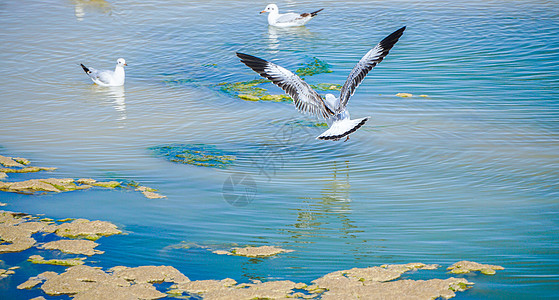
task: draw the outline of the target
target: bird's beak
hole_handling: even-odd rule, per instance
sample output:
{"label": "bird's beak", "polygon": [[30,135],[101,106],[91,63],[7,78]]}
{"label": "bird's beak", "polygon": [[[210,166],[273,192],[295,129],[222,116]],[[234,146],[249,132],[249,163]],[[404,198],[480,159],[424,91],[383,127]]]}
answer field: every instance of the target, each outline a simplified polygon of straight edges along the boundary
{"label": "bird's beak", "polygon": [[127,66],[127,63],[125,63],[124,66]]}
{"label": "bird's beak", "polygon": [[260,14],[265,13],[267,12],[264,10],[260,12]]}

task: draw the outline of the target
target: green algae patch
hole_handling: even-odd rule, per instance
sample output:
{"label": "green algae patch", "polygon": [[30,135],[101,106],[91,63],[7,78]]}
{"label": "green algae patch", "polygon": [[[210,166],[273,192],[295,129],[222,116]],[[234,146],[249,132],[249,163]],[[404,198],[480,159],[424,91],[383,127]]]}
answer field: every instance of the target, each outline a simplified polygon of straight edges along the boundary
{"label": "green algae patch", "polygon": [[[121,187],[125,188],[122,183],[117,181],[98,181],[94,179],[84,178],[76,180],[69,178],[64,178],[60,179],[56,178],[45,178],[43,179],[33,179],[22,181],[8,182],[0,181],[0,191],[27,194],[34,194],[40,192],[52,192],[57,193],[89,189],[93,187],[100,187],[110,189]],[[156,190],[144,187],[134,189],[141,192],[146,197],[151,199],[156,198],[162,198],[166,197],[153,192]]]}
{"label": "green algae patch", "polygon": [[[0,168],[0,179],[4,179],[8,176],[7,173],[31,173],[43,171],[52,171],[58,169],[53,167],[45,167],[27,166],[31,162],[25,158],[15,157],[8,157],[0,155],[0,165],[6,168]],[[0,183],[0,190],[2,190],[2,186]]]}
{"label": "green algae patch", "polygon": [[259,101],[260,99],[260,97],[254,95],[246,94],[240,94],[237,96],[241,99],[249,101]]}
{"label": "green algae patch", "polygon": [[361,268],[355,268],[348,270],[333,272],[313,281],[314,284],[305,289],[310,292],[323,290],[324,292],[320,295],[322,299],[346,299],[348,295],[352,295],[352,299],[436,299],[440,298],[449,299],[456,296],[455,292],[463,291],[471,287],[472,283],[462,278],[435,279],[425,280],[395,280],[408,271],[426,269],[433,269],[438,267],[438,265],[428,265],[420,263],[412,263],[403,265],[383,265],[379,267]]}
{"label": "green algae patch", "polygon": [[67,222],[73,221],[76,219],[74,218],[63,218],[65,219],[60,219],[56,221],[62,223]]}
{"label": "green algae patch", "polygon": [[60,240],[49,242],[39,247],[39,248],[47,250],[58,250],[65,253],[74,254],[80,254],[89,256],[97,254],[103,254],[103,251],[93,249],[100,245],[90,240],[82,240],[78,239],[76,240]]}
{"label": "green algae patch", "polygon": [[19,163],[23,165],[26,165],[30,164],[30,161],[24,158],[17,157],[13,157],[12,159]]}
{"label": "green algae patch", "polygon": [[7,223],[2,223],[0,226],[0,254],[2,253],[19,252],[31,248],[37,241],[30,236],[34,233],[31,231],[13,224]]}
{"label": "green algae patch", "polygon": [[404,98],[412,97],[414,95],[410,93],[397,93],[396,96]]}
{"label": "green algae patch", "polygon": [[75,238],[85,238],[89,240],[96,240],[104,236],[108,236],[122,233],[117,227],[117,226],[109,222],[103,221],[90,221],[86,219],[77,219],[69,223],[65,223],[58,225],[55,231],[55,234],[62,237]]}
{"label": "green algae patch", "polygon": [[175,86],[182,85],[194,82],[194,80],[192,79],[171,79],[167,80],[163,80],[163,83],[166,85],[171,86]]}
{"label": "green algae patch", "polygon": [[496,272],[496,270],[504,270],[503,266],[493,265],[489,265],[468,261],[460,261],[456,263],[447,268],[451,273],[456,274],[465,274],[469,273],[473,271],[478,271],[485,275],[494,275]]}
{"label": "green algae patch", "polygon": [[168,296],[158,291],[151,283],[154,282],[170,282],[176,284],[180,284],[188,282],[188,278],[174,268],[169,266],[146,266],[135,268],[119,267],[115,267],[106,272],[99,268],[83,265],[79,265],[67,268],[65,272],[60,274],[47,274],[43,273],[36,277],[30,278],[26,283],[21,285],[21,288],[28,288],[37,285],[46,279],[40,288],[47,294],[52,296],[61,295],[68,295],[76,299],[116,299],[158,299]]}
{"label": "green algae patch", "polygon": [[72,266],[80,265],[84,264],[84,262],[85,258],[81,258],[61,259],[53,259],[45,260],[42,256],[38,255],[33,255],[28,258],[28,261],[34,264],[46,264],[51,265]]}
{"label": "green algae patch", "polygon": [[176,284],[172,286],[168,293],[174,295],[182,295],[182,293],[197,294],[203,297],[203,299],[280,299],[295,298],[294,290],[303,288],[307,285],[303,283],[296,283],[288,280],[264,282],[256,281],[252,283],[243,283],[239,284],[233,279],[227,278],[222,280],[202,280]]}
{"label": "green algae patch", "polygon": [[200,144],[171,144],[169,145],[158,146],[147,148],[150,150],[158,157],[162,157],[172,162],[204,167],[226,168],[236,160],[236,157],[227,152],[223,151],[212,145]]}
{"label": "green algae patch", "polygon": [[318,83],[320,84],[312,85],[311,86],[312,88],[318,91],[341,91],[342,85],[338,84],[322,83]]}
{"label": "green algae patch", "polygon": [[4,168],[0,169],[0,172],[7,173],[30,173],[44,171],[52,171],[57,169],[53,167],[40,167],[32,166],[30,167],[25,167],[18,169]]}
{"label": "green algae patch", "polygon": [[324,122],[316,122],[305,120],[293,120],[291,121],[285,122],[275,121],[271,123],[273,124],[277,124],[290,126],[297,127],[302,127],[323,128],[328,128],[328,124]]}
{"label": "green algae patch", "polygon": [[329,64],[315,57],[314,57],[312,62],[306,64],[299,68],[295,71],[296,74],[302,77],[307,76],[311,76],[322,73],[331,73],[330,66]]}
{"label": "green algae patch", "polygon": [[270,81],[266,79],[257,79],[253,80],[231,83],[223,82],[225,83],[219,83],[218,85],[223,92],[233,95],[243,100],[248,101],[255,101],[288,102],[293,101],[290,97],[284,94],[270,94],[267,89],[259,86],[266,83],[270,83]]}
{"label": "green algae patch", "polygon": [[89,178],[83,178],[76,180],[76,182],[83,185],[84,186],[90,186],[88,187],[95,186],[102,187],[111,189],[122,186],[121,182],[115,181],[108,181],[104,182]]}
{"label": "green algae patch", "polygon": [[341,279],[360,282],[366,281],[375,282],[385,282],[397,279],[404,273],[414,270],[423,269],[432,269],[433,266],[420,263],[410,263],[408,264],[376,266],[367,268],[355,268],[347,270],[333,272],[324,276],[312,282],[324,288],[325,286],[321,285],[323,281],[327,281]]}
{"label": "green algae patch", "polygon": [[121,183],[116,181],[110,181],[106,182],[99,182],[91,183],[91,185],[96,186],[107,188],[115,188],[121,186]]}
{"label": "green algae patch", "polygon": [[[119,187],[123,187],[122,183],[118,181],[99,181],[89,178],[82,178],[75,180],[71,178],[43,178],[41,179],[34,179],[10,182],[0,181],[0,191],[27,194],[32,194],[44,192],[51,192],[56,193],[80,190],[88,189],[94,187],[100,187],[109,189],[113,189]],[[8,173],[24,173],[44,171],[52,171],[57,168],[43,167],[27,166],[30,162],[26,159],[17,157],[13,158],[0,155],[0,165],[8,168],[0,168],[0,179],[6,178]],[[141,192],[146,197],[152,199],[165,197],[145,187],[135,189]]]}
{"label": "green algae patch", "polygon": [[[132,298],[127,292],[132,292],[126,288],[131,286],[126,280],[112,276],[99,269],[83,265],[79,265],[68,268],[64,273],[49,277],[42,285],[41,289],[49,295],[73,295],[74,299],[100,299],[100,295],[119,295],[119,298],[126,299]],[[141,298],[144,299],[157,299],[152,297],[140,297],[136,296],[135,299]],[[91,295],[92,292],[102,293],[101,294]]]}
{"label": "green algae patch", "polygon": [[13,269],[0,269],[0,280],[16,273],[15,272]]}
{"label": "green algae patch", "polygon": [[132,181],[123,180],[122,182],[116,181],[100,182],[90,178],[83,178],[75,181],[84,185],[95,186],[113,189],[117,187],[134,189],[136,191],[140,191],[146,198],[151,199],[155,199],[166,198],[166,196],[156,193],[157,189],[150,188],[145,186],[141,186],[138,182]]}
{"label": "green algae patch", "polygon": [[258,87],[259,84],[271,82],[266,79],[257,79],[255,80],[246,81],[231,83],[220,83],[217,85],[221,86],[221,90],[228,93],[235,93],[255,95],[262,96],[266,91],[266,89]]}
{"label": "green algae patch", "polygon": [[39,284],[50,278],[54,277],[58,275],[58,273],[50,271],[46,271],[36,276],[32,277],[31,276],[28,280],[21,284],[17,286],[17,289],[29,289],[33,288]]}
{"label": "green algae patch", "polygon": [[467,282],[458,282],[451,284],[449,287],[450,290],[454,292],[459,292],[464,291],[470,288],[473,283]]}
{"label": "green algae patch", "polygon": [[[31,235],[38,232],[49,233],[54,233],[60,237],[98,239],[103,236],[107,236],[121,233],[114,224],[103,221],[91,221],[84,219],[79,219],[69,222],[56,225],[51,218],[44,218],[39,221],[32,221],[39,218],[23,214],[10,212],[0,212],[0,253],[19,252],[23,251],[35,246],[36,241]],[[94,249],[98,244],[90,240],[55,240],[39,246],[38,248],[49,250],[59,250],[66,253],[90,255],[99,254],[104,252]]]}
{"label": "green algae patch", "polygon": [[[57,193],[89,189],[93,187],[100,187],[109,189],[113,189],[119,187],[123,187],[121,182],[115,181],[107,181],[105,182],[87,178],[75,180],[71,178],[44,178],[42,179],[32,179],[23,181],[7,182],[0,182],[0,191],[27,194],[33,194],[39,192],[52,192]],[[145,193],[143,194],[149,198]]]}
{"label": "green algae patch", "polygon": [[[17,161],[17,158],[8,157],[0,155],[0,165],[2,165],[6,167],[24,167],[22,166],[26,164],[23,164]],[[29,163],[26,159],[25,161],[28,163]],[[20,158],[20,160],[24,160],[22,159]]]}
{"label": "green algae patch", "polygon": [[140,191],[146,198],[151,199],[157,199],[166,198],[166,196],[165,196],[155,192],[158,190],[144,186],[137,186],[135,190],[138,191]]}
{"label": "green algae patch", "polygon": [[292,98],[285,94],[270,94],[260,97],[260,100],[264,101],[279,102],[292,102]]}
{"label": "green algae patch", "polygon": [[190,282],[189,278],[173,267],[169,266],[142,266],[131,268],[123,266],[117,266],[108,270],[113,273],[111,275],[124,279],[129,282],[140,283],[159,283],[166,282],[179,283]]}
{"label": "green algae patch", "polygon": [[88,185],[76,185],[73,179],[69,178],[46,178],[44,179],[32,179],[23,181],[11,182],[0,182],[0,191],[12,192],[28,194],[32,194],[36,192],[61,192],[78,190],[92,187]]}

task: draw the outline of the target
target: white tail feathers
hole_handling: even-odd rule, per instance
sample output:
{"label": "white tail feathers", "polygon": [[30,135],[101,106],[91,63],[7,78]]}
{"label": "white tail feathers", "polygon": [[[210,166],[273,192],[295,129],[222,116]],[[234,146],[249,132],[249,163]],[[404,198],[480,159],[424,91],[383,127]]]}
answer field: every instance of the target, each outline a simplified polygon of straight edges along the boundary
{"label": "white tail feathers", "polygon": [[317,139],[326,140],[333,140],[335,141],[347,136],[355,131],[365,124],[369,117],[357,119],[352,120],[348,119],[338,120],[333,123],[328,130],[321,134]]}

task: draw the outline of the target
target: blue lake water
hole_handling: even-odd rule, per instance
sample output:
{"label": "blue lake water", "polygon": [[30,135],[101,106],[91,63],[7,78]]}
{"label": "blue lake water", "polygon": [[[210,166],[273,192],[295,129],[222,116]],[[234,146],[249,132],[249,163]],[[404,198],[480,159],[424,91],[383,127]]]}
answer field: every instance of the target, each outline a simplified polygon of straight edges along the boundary
{"label": "blue lake water", "polygon": [[[113,221],[129,234],[99,239],[104,254],[89,258],[87,264],[104,267],[171,264],[193,280],[233,278],[238,281],[281,279],[308,282],[332,271],[385,264],[417,262],[441,264],[440,270],[406,275],[411,279],[447,278],[444,268],[457,261],[467,260],[504,266],[495,276],[466,275],[475,287],[458,295],[455,299],[540,299],[557,297],[559,290],[559,7],[558,1],[279,1],[280,10],[309,11],[326,8],[305,27],[288,30],[268,28],[265,16],[258,14],[268,1],[93,1],[0,1],[0,155],[27,157],[37,166],[54,166],[60,169],[48,174],[11,174],[7,180],[21,180],[39,176],[131,180],[156,189],[168,198],[151,200],[132,190],[96,190],[32,196],[0,192],[0,201],[8,203],[7,210],[46,215],[52,218],[83,218]],[[348,104],[353,117],[373,117],[346,142],[324,142],[313,139],[325,129],[292,124],[313,119],[298,113],[290,103],[248,102],[221,91],[219,83],[258,79],[258,75],[238,61],[235,51],[257,55],[293,71],[316,57],[330,64],[332,72],[305,78],[309,83],[343,83],[356,62],[380,40],[405,24],[407,29],[386,59],[370,73]],[[149,148],[168,144],[207,144],[236,156],[236,162],[224,169],[177,164],[155,155]],[[0,299],[28,299],[41,294],[38,290],[16,291],[15,286],[45,270],[62,271],[62,266],[32,266],[24,260],[38,251],[32,249],[21,253],[0,255],[5,264],[23,266],[16,274],[0,281]],[[128,60],[126,84],[121,88],[94,87],[78,63],[101,69],[112,69],[118,56]],[[235,245],[275,245],[295,251],[268,260],[216,255],[202,247],[225,250]],[[254,182],[246,194],[238,193],[239,206],[227,203],[227,181],[250,177]],[[412,98],[395,97],[399,92],[412,93]],[[181,244],[202,246],[176,247]]]}

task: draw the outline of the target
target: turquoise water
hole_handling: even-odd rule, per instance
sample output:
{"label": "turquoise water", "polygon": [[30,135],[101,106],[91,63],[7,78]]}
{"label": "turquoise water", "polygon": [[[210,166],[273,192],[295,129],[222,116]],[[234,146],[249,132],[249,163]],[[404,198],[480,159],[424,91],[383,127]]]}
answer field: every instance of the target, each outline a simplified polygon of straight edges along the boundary
{"label": "turquoise water", "polygon": [[[384,264],[416,262],[441,264],[444,268],[460,259],[505,266],[495,276],[466,276],[476,285],[455,299],[549,299],[559,295],[559,67],[559,3],[555,1],[316,1],[278,2],[280,8],[302,11],[326,8],[304,28],[279,30],[267,27],[266,18],[258,13],[267,1],[42,1],[1,1],[0,6],[0,155],[28,157],[36,166],[55,166],[60,169],[46,176],[60,177],[132,180],[157,189],[168,198],[151,200],[129,190],[98,190],[34,196],[0,193],[0,201],[8,203],[7,209],[56,218],[77,217],[115,222],[129,234],[99,239],[104,254],[88,258],[88,264],[98,266],[162,264],[175,266],[192,280],[232,278],[240,282],[252,279],[285,279],[308,282],[332,271]],[[371,72],[348,104],[353,117],[373,117],[345,143],[324,142],[313,139],[325,129],[292,125],[314,120],[299,114],[290,103],[246,102],[221,91],[218,84],[260,78],[235,58],[235,50],[262,57],[294,70],[316,57],[330,64],[332,72],[306,78],[309,83],[342,83],[355,63],[379,40],[405,24],[407,30],[386,59]],[[149,148],[174,144],[205,144],[237,157],[233,164],[225,168],[200,167],[175,163],[154,154]],[[0,281],[2,299],[27,299],[40,294],[37,290],[19,291],[14,286],[45,270],[62,271],[61,266],[31,266],[24,260],[38,251],[31,249],[22,253],[0,255],[5,264],[22,266],[16,274]],[[271,259],[254,259],[216,255],[201,247],[176,248],[182,242],[223,250],[235,245],[276,245],[296,251]],[[124,57],[128,64],[124,88],[102,88],[93,86],[78,64],[104,69],[113,68],[117,57]],[[255,183],[231,205],[227,183],[247,175]],[[441,270],[414,274],[405,278],[449,277]],[[31,178],[39,175],[10,175],[8,181]],[[413,93],[411,98],[395,97],[398,92]]]}

